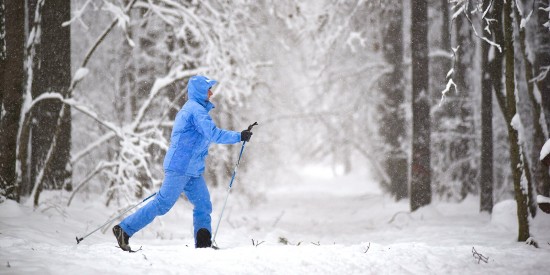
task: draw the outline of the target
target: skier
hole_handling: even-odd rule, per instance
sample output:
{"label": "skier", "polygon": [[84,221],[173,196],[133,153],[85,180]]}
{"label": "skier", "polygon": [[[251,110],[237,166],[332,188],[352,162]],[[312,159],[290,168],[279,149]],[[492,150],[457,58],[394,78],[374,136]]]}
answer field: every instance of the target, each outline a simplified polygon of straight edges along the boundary
{"label": "skier", "polygon": [[155,198],[133,214],[124,219],[121,223],[113,227],[113,232],[121,249],[125,251],[132,251],[129,245],[129,238],[150,223],[157,216],[166,214],[173,206],[183,191],[194,207],[193,212],[193,219],[195,247],[200,248],[211,247],[211,218],[212,206],[208,189],[202,175],[205,168],[205,161],[210,143],[214,142],[220,144],[233,144],[242,141],[249,141],[252,135],[252,131],[246,130],[239,132],[220,129],[214,124],[208,112],[215,107],[209,100],[213,94],[211,89],[218,81],[202,76],[194,76],[189,79],[187,87],[188,99],[176,116],[171,136],[170,146],[165,156],[163,165],[165,176],[162,186]]}

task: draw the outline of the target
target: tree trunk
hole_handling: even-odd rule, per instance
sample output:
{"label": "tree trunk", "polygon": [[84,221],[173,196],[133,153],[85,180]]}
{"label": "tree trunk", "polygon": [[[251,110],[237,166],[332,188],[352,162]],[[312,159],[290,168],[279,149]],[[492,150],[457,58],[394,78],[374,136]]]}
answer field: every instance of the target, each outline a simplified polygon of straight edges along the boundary
{"label": "tree trunk", "polygon": [[515,79],[514,78],[514,64],[513,25],[512,21],[513,12],[512,1],[507,1],[504,5],[503,24],[504,22],[504,47],[506,64],[505,65],[506,69],[505,74],[507,125],[510,148],[511,167],[513,178],[515,194],[515,198],[517,203],[517,212],[519,229],[518,234],[518,241],[525,241],[529,238],[528,209],[528,203],[526,194],[528,191],[521,181],[524,166],[522,162],[522,158],[518,141],[518,131],[512,125],[512,121],[516,115]]}
{"label": "tree trunk", "polygon": [[[543,8],[548,8],[550,5],[550,0],[535,0],[535,5],[534,7],[537,14],[537,24],[536,24],[534,49],[535,57],[534,66],[535,78],[544,71],[544,67],[550,66],[550,28],[543,24],[549,24],[550,20],[548,11],[544,11]],[[545,125],[547,132],[542,134],[543,140],[541,144],[540,137],[541,133],[535,133],[536,135],[534,145],[535,151],[540,151],[545,142],[550,136],[550,73],[548,73],[544,79],[540,79],[535,82],[541,95],[540,114],[544,116],[545,120],[539,119],[539,125]],[[550,197],[550,177],[548,168],[539,162],[534,166],[543,171],[538,173],[534,176],[541,181],[537,186],[537,189],[540,194]]]}
{"label": "tree trunk", "polygon": [[[492,123],[493,115],[493,108],[492,99],[493,91],[501,95],[502,65],[503,53],[496,48],[483,41],[482,45],[482,92],[481,115],[482,132],[480,180],[480,211],[486,211],[492,214],[492,209],[494,204],[493,199],[494,178],[493,159],[493,127]],[[491,32],[491,40],[499,45],[503,46],[502,11],[502,2],[498,1],[484,0],[484,10],[490,8],[489,16],[495,20],[492,25]],[[483,20],[483,27],[485,28],[487,22]],[[492,7],[487,6],[492,3]]]}
{"label": "tree trunk", "polygon": [[[5,16],[6,16],[5,4],[5,0],[0,0],[0,61],[0,65],[2,65],[1,69],[2,77],[4,76],[3,73],[5,64],[6,54],[6,20]],[[0,104],[2,101],[4,92],[4,88],[0,87],[1,91],[0,96]]]}
{"label": "tree trunk", "polygon": [[[549,13],[550,12],[542,10],[550,7],[550,0],[536,0],[535,11],[537,14],[537,19],[536,40],[534,52],[535,54],[535,76],[539,75],[544,71],[544,67],[550,66],[550,29],[543,24],[550,24]],[[541,106],[545,117],[546,123],[547,135],[550,135],[550,109],[550,73],[549,71],[544,79],[539,79],[536,84],[541,94]],[[547,139],[550,136],[546,136]]]}
{"label": "tree trunk", "polygon": [[391,181],[389,184],[392,195],[398,200],[408,197],[408,188],[407,183],[408,179],[407,160],[407,155],[403,150],[401,145],[405,137],[405,131],[403,131],[405,124],[404,111],[402,105],[404,101],[403,66],[403,36],[402,32],[403,6],[402,1],[393,1],[389,8],[383,14],[385,19],[389,21],[384,27],[383,31],[383,47],[384,57],[389,64],[393,66],[393,72],[383,78],[381,88],[385,96],[384,104],[379,108],[383,115],[380,131],[385,140],[385,144],[389,147],[385,161],[385,170]]}
{"label": "tree trunk", "polygon": [[16,158],[17,138],[21,113],[23,88],[25,79],[24,70],[25,26],[25,5],[24,1],[9,1],[0,0],[0,41],[0,71],[0,101],[1,105],[0,118],[0,194],[12,199],[19,200],[18,190],[16,187]]}
{"label": "tree trunk", "polygon": [[[121,74],[118,80],[118,86],[116,90],[114,106],[117,113],[117,118],[120,125],[124,125],[132,120],[132,116],[133,110],[131,110],[131,103],[130,99],[133,93],[136,90],[135,85],[136,82],[135,77],[136,71],[133,56],[133,47],[125,40],[119,48],[119,56],[120,60],[123,65],[121,69]],[[127,35],[130,39],[134,39],[133,34],[133,26],[127,26]]]}
{"label": "tree trunk", "polygon": [[[473,96],[472,92],[474,85],[472,85],[472,66],[476,49],[471,27],[470,22],[466,16],[460,16],[456,18],[456,38],[458,47],[456,61],[456,70],[453,78],[458,87],[458,91],[451,99],[452,110],[454,118],[461,122],[453,130],[455,137],[450,145],[451,163],[461,163],[455,171],[452,171],[451,180],[461,184],[460,194],[462,199],[470,193],[474,192],[476,188],[476,181],[477,171],[472,165],[473,154],[475,142],[474,137],[474,120],[472,110],[473,100]],[[474,6],[468,1],[467,10],[464,12],[469,15],[471,11],[469,8]]]}
{"label": "tree trunk", "polygon": [[[520,24],[521,16],[517,7],[514,11],[516,26],[519,31],[519,38],[520,48],[524,64],[525,74],[525,78],[527,86],[529,98],[533,107],[533,122],[534,132],[532,137],[533,149],[531,154],[525,154],[531,156],[525,158],[525,161],[530,160],[532,164],[533,177],[531,177],[533,186],[537,189],[538,193],[548,197],[550,194],[550,177],[548,167],[539,161],[540,151],[546,140],[544,136],[543,125],[540,123],[541,119],[541,107],[536,98],[534,90],[534,84],[530,80],[534,78],[533,73],[533,66],[528,57],[526,47],[526,37],[525,28],[521,28]],[[536,210],[536,207],[530,211],[534,214]],[[534,199],[535,196],[530,196],[530,199]],[[530,203],[530,205],[537,205],[534,203]]]}
{"label": "tree trunk", "polygon": [[441,37],[441,45],[442,49],[449,50],[451,49],[451,43],[450,26],[449,5],[449,1],[447,0],[441,0],[441,7],[443,22],[442,20]]}
{"label": "tree trunk", "polygon": [[[33,120],[31,131],[31,170],[30,187],[36,185],[35,203],[37,203],[38,195],[42,189],[71,189],[72,168],[70,164],[71,132],[71,123],[70,108],[57,101],[51,100],[45,100],[38,103],[32,111]],[[35,98],[45,93],[58,93],[66,97],[71,80],[70,37],[70,27],[62,27],[62,23],[70,20],[70,0],[45,1],[42,11],[40,23],[41,35],[37,46],[36,57],[38,64],[34,64],[32,84],[32,96]],[[31,0],[29,14],[34,21],[35,6]],[[27,192],[32,188],[26,188]],[[51,159],[47,159],[49,154]]]}
{"label": "tree trunk", "polygon": [[423,206],[431,203],[431,178],[430,155],[430,115],[429,76],[428,43],[427,30],[428,32],[427,0],[412,1],[412,22],[411,39],[412,61],[412,121],[413,119],[412,147],[411,182],[410,197],[411,209],[413,211]]}
{"label": "tree trunk", "polygon": [[[481,158],[480,191],[480,212],[486,211],[492,214],[493,202],[493,146],[492,111],[492,80],[488,72],[490,70],[489,65],[489,51],[490,45],[486,43],[481,44],[482,50],[482,61],[481,72],[482,76],[481,115],[481,126],[482,130],[481,137]],[[488,9],[486,5],[484,5],[484,10]],[[485,28],[488,24],[483,24]],[[491,1],[485,0],[486,3]]]}

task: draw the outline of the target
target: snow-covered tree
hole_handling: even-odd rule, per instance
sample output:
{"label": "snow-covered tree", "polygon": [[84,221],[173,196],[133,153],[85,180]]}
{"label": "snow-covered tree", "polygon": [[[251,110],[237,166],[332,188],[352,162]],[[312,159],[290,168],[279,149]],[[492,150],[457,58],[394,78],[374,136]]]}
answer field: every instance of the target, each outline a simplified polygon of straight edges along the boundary
{"label": "snow-covered tree", "polygon": [[[22,197],[30,195],[32,189],[36,189],[36,201],[42,189],[59,189],[64,188],[71,189],[72,168],[70,164],[71,134],[71,112],[70,107],[56,100],[44,100],[37,103],[29,114],[32,118],[30,133],[29,159],[22,161],[21,165],[27,165],[30,173],[20,184]],[[35,48],[34,61],[31,68],[32,74],[27,75],[27,84],[33,99],[47,93],[58,93],[64,96],[68,91],[71,80],[70,28],[62,26],[63,22],[69,20],[71,8],[70,1],[49,2],[42,5],[41,1],[29,1],[29,22],[35,22],[31,25],[37,32],[37,36],[34,40]]]}
{"label": "snow-covered tree", "polygon": [[[474,103],[477,98],[473,92],[477,86],[475,81],[471,81],[476,75],[472,72],[477,68],[473,65],[476,51],[476,43],[471,26],[472,19],[466,16],[460,16],[455,19],[456,43],[456,53],[455,71],[453,77],[458,89],[454,96],[447,97],[445,104],[450,104],[449,111],[454,114],[456,124],[454,125],[452,130],[454,139],[450,144],[451,166],[455,169],[451,169],[447,172],[452,174],[450,181],[460,181],[460,197],[464,198],[467,194],[476,192],[477,186],[477,178],[478,170],[476,169],[477,163],[476,145],[474,117]],[[473,1],[467,0],[464,7],[464,15],[470,14],[473,10]]]}
{"label": "snow-covered tree", "polygon": [[510,147],[510,165],[512,172],[514,182],[515,196],[517,204],[517,211],[519,228],[518,235],[518,241],[525,241],[530,237],[528,220],[529,212],[528,208],[531,183],[527,179],[523,173],[529,170],[525,163],[519,142],[518,134],[520,122],[519,117],[516,112],[517,106],[515,91],[514,54],[513,17],[512,19],[514,4],[510,1],[504,4],[503,12],[504,42],[503,48],[505,55],[505,105],[501,106],[505,113],[506,121],[508,125],[508,131]]}
{"label": "snow-covered tree", "polygon": [[[533,150],[526,137],[527,133],[521,118],[526,115],[525,108],[526,104],[538,104],[531,92],[532,87],[529,83],[523,85],[522,80],[528,83],[531,71],[525,44],[525,23],[528,18],[524,18],[516,1],[505,2],[501,12],[500,3],[488,2],[482,3],[478,1],[475,5],[475,11],[464,15],[466,17],[477,13],[483,22],[483,33],[477,32],[473,24],[472,29],[480,39],[492,46],[483,45],[482,50],[482,64],[485,70],[482,83],[483,93],[488,94],[490,90],[495,91],[496,98],[505,120],[508,132],[508,146],[515,198],[517,203],[517,211],[519,227],[518,240],[525,241],[529,236],[529,227],[528,218],[529,214],[534,216],[536,211],[535,192],[528,160],[529,150]],[[504,73],[504,91],[500,89],[500,51],[503,51],[505,68]],[[453,1],[457,9],[463,11],[471,3],[468,1]],[[530,100],[522,100],[523,94],[530,94]],[[482,210],[489,209],[489,205],[482,202]],[[484,95],[485,100],[482,108],[490,108]],[[528,93],[517,93],[526,86]],[[503,36],[500,35],[501,23]],[[534,128],[538,124],[535,118]],[[491,195],[483,194],[484,198]],[[487,146],[481,147],[486,151]],[[489,189],[483,188],[487,193]],[[539,117],[536,113],[533,117]],[[483,138],[488,138],[485,134]],[[482,183],[487,188],[486,183]],[[484,176],[484,180],[488,177]]]}
{"label": "snow-covered tree", "polygon": [[[434,191],[439,197],[454,200],[462,200],[468,195],[477,192],[477,171],[479,153],[477,139],[475,111],[479,108],[477,103],[478,95],[474,92],[477,86],[475,70],[479,67],[472,66],[477,49],[471,28],[471,17],[450,18],[448,1],[437,1],[439,5],[431,8],[430,33],[441,33],[437,36],[430,35],[430,65],[432,69],[430,75],[430,80],[432,91],[431,111],[433,124],[432,131],[432,156]],[[444,81],[447,77],[452,81],[442,97],[439,91],[445,85]],[[469,13],[473,8],[469,1],[465,1],[465,14]]]}
{"label": "snow-covered tree", "polygon": [[[242,97],[248,94],[254,79],[254,64],[247,64],[248,42],[250,37],[245,24],[248,20],[247,9],[250,5],[246,1],[230,3],[202,3],[191,1],[180,2],[166,1],[129,1],[127,9],[108,2],[95,6],[87,1],[82,1],[81,10],[88,8],[88,13],[104,16],[106,10],[113,17],[111,26],[117,24],[121,28],[111,31],[118,35],[113,45],[105,45],[107,55],[115,61],[109,70],[120,77],[109,80],[110,85],[105,86],[112,98],[116,98],[115,104],[109,103],[99,109],[122,112],[107,112],[108,119],[116,123],[99,123],[103,126],[92,135],[96,141],[91,144],[77,143],[78,150],[74,158],[75,162],[88,158],[101,159],[95,167],[76,163],[85,173],[79,173],[75,192],[86,187],[92,178],[101,173],[103,181],[109,182],[108,188],[100,187],[107,195],[107,202],[121,199],[131,201],[134,196],[142,196],[157,188],[162,180],[162,159],[168,144],[168,137],[175,112],[179,109],[185,98],[185,84],[188,77],[195,74],[206,74],[220,81],[213,93],[220,92],[215,101],[218,106],[238,103]],[[89,76],[84,79],[81,90],[91,90],[92,93],[75,94],[75,98],[85,102],[98,97],[96,87],[98,78],[103,76],[101,56],[95,63],[91,58]],[[216,157],[227,161],[231,155],[227,150]],[[234,124],[238,124],[240,116],[233,116]],[[218,165],[214,165],[214,169],[225,169]],[[88,20],[84,13],[80,20]],[[73,26],[80,28],[74,19]]]}
{"label": "snow-covered tree", "polygon": [[[385,179],[387,175],[383,168],[384,160],[377,156],[387,153],[378,135],[379,106],[383,105],[377,82],[384,76],[392,72],[391,66],[383,60],[380,52],[381,38],[377,30],[381,23],[379,14],[382,5],[373,2],[355,1],[319,1],[305,4],[299,1],[275,1],[266,3],[254,15],[258,39],[252,49],[267,66],[261,67],[261,82],[256,86],[258,91],[251,95],[249,104],[257,109],[251,112],[258,117],[260,133],[275,132],[279,134],[270,136],[256,135],[252,138],[263,145],[256,149],[265,161],[257,164],[265,166],[264,171],[271,171],[273,167],[288,167],[292,164],[319,162],[331,165],[336,174],[345,173],[355,169],[372,169],[378,178]],[[368,167],[357,164],[356,159],[366,160]]]}
{"label": "snow-covered tree", "polygon": [[546,140],[544,132],[544,116],[542,116],[542,105],[539,99],[538,91],[535,91],[534,74],[533,65],[529,56],[528,44],[533,45],[537,44],[535,39],[527,39],[528,26],[531,29],[536,29],[536,25],[530,19],[533,11],[528,12],[526,8],[529,4],[522,6],[522,2],[516,2],[516,7],[514,10],[514,20],[517,32],[516,39],[516,53],[519,53],[518,64],[517,68],[519,72],[523,72],[523,74],[517,73],[518,82],[525,85],[518,85],[517,89],[521,92],[518,95],[518,100],[523,108],[519,112],[522,123],[528,129],[533,129],[523,134],[523,143],[525,158],[526,162],[530,163],[531,172],[533,176],[531,177],[532,185],[536,188],[538,193],[548,196],[550,189],[550,176],[547,167],[538,161],[539,150],[543,145]]}

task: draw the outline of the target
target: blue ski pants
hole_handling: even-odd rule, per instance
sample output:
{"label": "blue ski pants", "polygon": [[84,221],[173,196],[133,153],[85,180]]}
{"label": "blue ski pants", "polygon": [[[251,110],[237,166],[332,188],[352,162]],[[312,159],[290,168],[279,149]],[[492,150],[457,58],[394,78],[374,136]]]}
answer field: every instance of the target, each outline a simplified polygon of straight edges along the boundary
{"label": "blue ski pants", "polygon": [[153,200],[148,202],[145,206],[139,209],[134,213],[123,220],[120,224],[121,227],[130,237],[153,221],[156,216],[163,215],[167,213],[173,206],[183,191],[185,194],[194,207],[193,212],[194,237],[196,238],[196,234],[199,229],[204,228],[211,232],[211,218],[212,206],[208,189],[202,176],[198,177],[192,177],[166,172],[164,181],[159,191]]}

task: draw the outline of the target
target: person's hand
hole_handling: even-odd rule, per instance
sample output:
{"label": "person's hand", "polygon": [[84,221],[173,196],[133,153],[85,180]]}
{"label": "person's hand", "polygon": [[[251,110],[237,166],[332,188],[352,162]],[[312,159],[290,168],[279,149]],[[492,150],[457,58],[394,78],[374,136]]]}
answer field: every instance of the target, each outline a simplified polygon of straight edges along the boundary
{"label": "person's hand", "polygon": [[251,131],[247,130],[243,130],[241,133],[241,141],[245,141],[248,142],[253,134]]}

